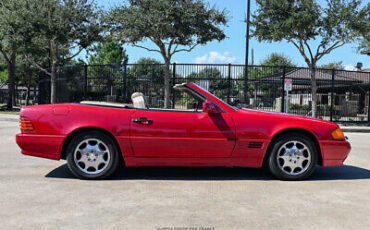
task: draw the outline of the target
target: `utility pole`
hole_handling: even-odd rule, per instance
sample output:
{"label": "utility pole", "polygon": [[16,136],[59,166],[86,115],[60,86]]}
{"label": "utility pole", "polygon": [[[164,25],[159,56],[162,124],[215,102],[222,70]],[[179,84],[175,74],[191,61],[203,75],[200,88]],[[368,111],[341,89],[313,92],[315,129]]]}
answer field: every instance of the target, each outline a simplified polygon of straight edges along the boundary
{"label": "utility pole", "polygon": [[248,94],[247,96],[248,88],[248,72],[249,54],[249,37],[250,19],[250,0],[247,0],[247,10],[246,29],[246,45],[245,62],[244,81],[245,86],[244,87],[244,100],[248,105]]}
{"label": "utility pole", "polygon": [[254,63],[254,50],[252,47],[251,52],[251,64],[253,67]]}

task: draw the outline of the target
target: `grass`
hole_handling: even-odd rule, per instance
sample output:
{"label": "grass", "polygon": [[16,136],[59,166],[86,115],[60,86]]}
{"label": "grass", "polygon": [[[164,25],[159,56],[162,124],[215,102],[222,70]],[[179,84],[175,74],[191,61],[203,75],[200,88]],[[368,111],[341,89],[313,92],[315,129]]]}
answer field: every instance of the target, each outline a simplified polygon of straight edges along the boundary
{"label": "grass", "polygon": [[19,115],[19,111],[0,111],[0,115],[4,114],[8,114]]}
{"label": "grass", "polygon": [[11,114],[18,115],[19,113],[19,109],[15,108],[14,110],[6,110],[6,104],[0,104],[0,115],[3,114]]}

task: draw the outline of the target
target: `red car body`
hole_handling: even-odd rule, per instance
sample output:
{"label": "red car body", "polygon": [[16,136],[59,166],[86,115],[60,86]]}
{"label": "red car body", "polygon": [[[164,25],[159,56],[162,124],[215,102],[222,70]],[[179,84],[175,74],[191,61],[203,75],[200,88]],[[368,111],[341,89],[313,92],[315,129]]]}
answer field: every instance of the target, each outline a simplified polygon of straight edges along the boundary
{"label": "red car body", "polygon": [[[303,133],[312,139],[319,151],[319,164],[323,166],[337,166],[342,165],[350,150],[350,144],[345,140],[336,140],[330,134],[339,127],[334,123],[322,120],[280,113],[266,112],[247,109],[235,109],[200,87],[192,83],[188,83],[187,87],[201,94],[219,108],[223,112],[215,114],[202,112],[188,112],[169,110],[138,109],[105,107],[70,103],[66,104],[53,104],[23,107],[19,116],[27,118],[32,124],[35,130],[29,131],[24,131],[16,136],[16,141],[20,147],[23,154],[57,160],[66,158],[66,147],[68,143],[74,136],[82,131],[91,130],[99,130],[111,136],[119,147],[126,167],[139,166],[227,166],[262,167],[265,155],[274,139],[287,132]],[[154,121],[149,125],[134,123],[132,119],[139,119],[146,118]]]}

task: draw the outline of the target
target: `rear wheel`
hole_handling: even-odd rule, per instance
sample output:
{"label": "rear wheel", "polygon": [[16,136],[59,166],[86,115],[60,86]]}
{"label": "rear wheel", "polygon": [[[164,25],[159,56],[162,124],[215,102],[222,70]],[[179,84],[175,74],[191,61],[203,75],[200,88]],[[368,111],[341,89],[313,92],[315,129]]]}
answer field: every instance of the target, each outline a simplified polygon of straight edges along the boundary
{"label": "rear wheel", "polygon": [[107,178],[115,172],[118,166],[120,158],[119,157],[119,152],[115,144],[111,138],[103,133],[96,131],[88,131],[80,134],[73,138],[73,139],[68,146],[67,151],[67,160],[69,168],[76,177],[83,179],[100,179]]}
{"label": "rear wheel", "polygon": [[270,171],[273,175],[279,179],[284,180],[302,180],[308,178],[313,172],[315,168],[317,161],[317,150],[315,146],[312,142],[310,138],[302,134],[296,133],[290,133],[292,134],[287,134],[277,139],[273,145],[270,152],[268,156],[268,167]]}

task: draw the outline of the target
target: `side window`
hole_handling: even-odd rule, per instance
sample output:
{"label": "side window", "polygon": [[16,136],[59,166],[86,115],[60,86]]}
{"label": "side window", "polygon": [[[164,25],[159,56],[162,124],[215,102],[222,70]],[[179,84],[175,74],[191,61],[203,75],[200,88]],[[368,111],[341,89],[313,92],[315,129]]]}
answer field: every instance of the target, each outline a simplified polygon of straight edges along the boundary
{"label": "side window", "polygon": [[175,95],[175,103],[174,110],[184,111],[188,111],[201,112],[202,110],[203,102],[205,102],[205,98],[204,98],[190,89],[184,89],[186,90],[177,91]]}
{"label": "side window", "polygon": [[154,94],[145,95],[140,92],[136,92],[131,95],[132,105],[133,108],[141,109],[162,110],[184,111],[189,112],[202,112],[203,103],[206,99],[201,95],[190,89],[185,87],[174,88],[175,94],[174,101],[172,97],[170,102],[171,108],[165,108],[163,99],[158,97]]}

